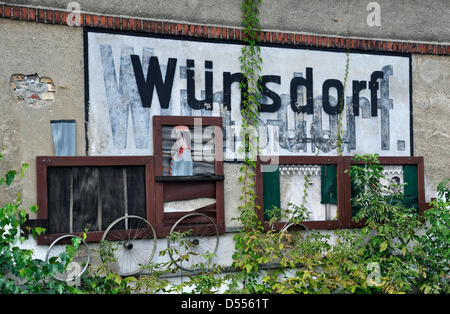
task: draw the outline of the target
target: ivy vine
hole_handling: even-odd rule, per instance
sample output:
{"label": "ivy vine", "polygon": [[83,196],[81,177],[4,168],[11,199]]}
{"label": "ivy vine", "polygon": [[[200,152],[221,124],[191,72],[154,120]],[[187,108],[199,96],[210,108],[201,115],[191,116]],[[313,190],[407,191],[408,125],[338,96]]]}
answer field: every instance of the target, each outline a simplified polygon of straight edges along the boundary
{"label": "ivy vine", "polygon": [[245,229],[254,229],[258,227],[258,218],[255,211],[256,205],[255,181],[256,159],[259,150],[258,141],[258,136],[259,104],[258,100],[261,94],[261,78],[260,74],[262,67],[262,60],[260,52],[259,39],[259,34],[261,30],[259,23],[259,5],[262,0],[242,0],[243,36],[243,40],[244,44],[241,50],[240,62],[243,79],[240,84],[242,93],[241,108],[242,121],[240,135],[242,140],[239,148],[239,152],[243,158],[244,165],[240,168],[241,174],[239,181],[243,184],[241,199],[243,203],[239,208],[241,214],[240,219]]}

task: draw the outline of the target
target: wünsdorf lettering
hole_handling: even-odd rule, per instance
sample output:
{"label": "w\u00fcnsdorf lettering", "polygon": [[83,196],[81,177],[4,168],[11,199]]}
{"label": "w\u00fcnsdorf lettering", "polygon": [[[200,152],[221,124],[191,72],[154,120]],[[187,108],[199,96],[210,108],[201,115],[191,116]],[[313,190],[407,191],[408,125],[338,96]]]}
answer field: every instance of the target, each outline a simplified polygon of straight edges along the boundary
{"label": "w\u00fcnsdorf lettering", "polygon": [[[410,108],[409,59],[405,57],[351,53],[348,79],[344,90],[345,52],[316,51],[263,47],[263,68],[259,84],[263,87],[258,102],[260,112],[258,130],[260,155],[309,155],[313,154],[332,155],[337,153],[338,126],[341,122],[342,149],[345,154],[366,153],[378,153],[386,155],[409,155],[410,137]],[[102,79],[102,84],[95,85],[104,88],[104,99],[89,102],[90,115],[107,122],[94,124],[91,132],[94,136],[110,137],[111,145],[101,147],[114,153],[131,152],[138,154],[152,154],[152,131],[151,118],[155,115],[198,116],[219,116],[223,118],[224,160],[239,160],[241,113],[244,91],[240,89],[241,82],[245,86],[243,74],[238,71],[238,45],[231,45],[158,39],[158,45],[164,42],[164,49],[144,46],[127,45],[125,40],[120,41],[120,45],[102,42],[94,46],[92,60],[96,60],[95,68],[101,70],[101,77],[92,70],[89,81]],[[92,154],[103,153],[92,143]],[[229,49],[229,54],[237,58],[231,58],[222,50]],[[106,114],[108,121],[99,113]]]}

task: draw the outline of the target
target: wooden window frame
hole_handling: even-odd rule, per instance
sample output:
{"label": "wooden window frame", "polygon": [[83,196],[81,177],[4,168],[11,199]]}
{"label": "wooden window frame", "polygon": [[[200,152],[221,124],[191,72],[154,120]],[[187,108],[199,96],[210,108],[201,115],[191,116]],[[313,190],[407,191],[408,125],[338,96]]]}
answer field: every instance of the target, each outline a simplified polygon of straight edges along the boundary
{"label": "wooden window frame", "polygon": [[[259,207],[258,216],[263,225],[265,230],[269,230],[268,222],[264,220],[263,176],[261,170],[261,165],[270,164],[270,160],[276,160],[278,157],[278,164],[295,164],[326,165],[333,164],[337,165],[337,211],[338,219],[330,221],[306,221],[301,223],[311,229],[323,229],[360,228],[364,226],[365,221],[357,222],[353,221],[352,216],[351,189],[351,179],[349,171],[352,165],[363,164],[365,162],[354,161],[352,156],[264,156],[264,162],[258,156],[256,167],[256,182],[257,204]],[[421,216],[429,206],[425,201],[424,170],[424,158],[420,156],[403,157],[389,156],[384,157],[379,157],[379,164],[384,165],[417,165],[418,209]],[[286,224],[283,222],[279,222],[275,224],[275,230],[279,230]]]}
{"label": "wooden window frame", "polygon": [[[37,219],[48,220],[48,200],[47,173],[48,167],[55,167],[112,166],[145,166],[145,184],[146,206],[145,210],[146,214],[146,219],[153,225],[155,221],[155,197],[154,174],[154,156],[69,156],[38,156],[36,159],[36,167],[37,179],[36,183],[37,189],[37,204],[38,206]],[[46,233],[38,236],[37,241],[38,245],[48,245],[60,236],[68,234],[80,235],[80,231],[76,233],[60,233],[50,234]],[[104,231],[88,231],[86,241],[89,242],[100,242]]]}
{"label": "wooden window frame", "polygon": [[[344,197],[345,193],[343,184],[338,184],[343,181],[344,172],[343,159],[335,156],[264,156],[264,157],[258,157],[256,165],[256,182],[257,204],[259,206],[258,217],[266,230],[270,229],[268,222],[264,220],[264,207],[263,184],[263,174],[261,170],[262,165],[270,164],[270,160],[278,160],[279,165],[289,164],[290,165],[337,165],[337,220],[311,221],[302,222],[308,229],[335,229],[344,227],[346,219],[345,214],[345,210]],[[278,232],[285,224],[285,222],[277,222],[274,227]],[[264,158],[265,162],[260,159]]]}
{"label": "wooden window frame", "polygon": [[[417,165],[417,171],[418,205],[419,215],[422,216],[425,210],[429,207],[425,200],[424,171],[424,158],[420,156],[402,157],[390,156],[378,157],[379,163],[381,165]],[[361,161],[355,161],[352,156],[342,157],[344,161],[344,170],[345,200],[345,212],[347,213],[346,228],[362,228],[365,224],[365,220],[358,222],[353,221],[352,216],[351,189],[351,181],[350,170],[352,165],[360,165],[365,163]]]}
{"label": "wooden window frame", "polygon": [[[214,219],[220,234],[225,233],[224,202],[224,179],[223,156],[223,136],[214,136],[214,142],[215,172],[213,176],[193,176],[189,177],[163,176],[162,161],[162,126],[175,126],[179,125],[194,126],[197,119],[201,119],[201,126],[211,126],[220,128],[221,133],[223,125],[221,117],[169,116],[153,116],[153,143],[155,162],[155,187],[156,195],[155,224],[157,231],[158,237],[165,237],[169,233],[172,226],[176,220],[189,213],[198,212],[203,212],[209,216],[214,214]],[[187,200],[199,197],[215,197],[216,203],[194,211],[190,211],[169,213],[164,213],[164,201]],[[175,189],[178,184],[191,184],[192,189],[186,188],[181,190]]]}

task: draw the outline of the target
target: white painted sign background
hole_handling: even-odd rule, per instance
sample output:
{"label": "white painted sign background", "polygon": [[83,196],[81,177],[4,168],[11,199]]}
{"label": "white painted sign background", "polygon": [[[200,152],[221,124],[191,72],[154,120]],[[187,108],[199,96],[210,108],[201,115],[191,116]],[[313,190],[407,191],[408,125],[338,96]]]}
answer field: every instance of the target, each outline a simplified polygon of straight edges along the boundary
{"label": "white painted sign background", "polygon": [[[234,160],[237,156],[238,138],[238,128],[241,124],[239,83],[231,84],[231,111],[225,110],[223,104],[224,72],[235,73],[240,72],[241,45],[236,44],[138,36],[87,31],[87,80],[89,97],[87,101],[88,115],[88,155],[153,155],[152,115],[187,115],[200,116],[205,115],[220,116],[224,117],[224,148],[226,160]],[[261,51],[263,62],[262,75],[279,76],[280,83],[268,82],[266,87],[281,97],[280,108],[274,112],[261,112],[260,135],[262,146],[262,155],[316,155],[337,155],[335,136],[337,115],[330,115],[321,108],[324,82],[331,79],[344,81],[346,58],[346,52],[273,47],[262,46]],[[382,156],[407,156],[411,155],[410,86],[410,56],[360,53],[350,53],[348,78],[345,90],[345,105],[342,114],[342,124],[344,140],[343,153],[347,155],[370,153],[378,153]],[[162,109],[155,88],[150,109],[142,106],[131,61],[127,59],[130,54],[138,55],[145,77],[150,56],[157,56],[164,80],[169,57],[177,59],[170,96],[169,109]],[[195,99],[202,100],[205,96],[205,61],[212,61],[214,99],[211,110],[195,110],[189,107],[185,98],[187,88],[186,69],[188,59],[195,61]],[[291,82],[294,77],[307,77],[307,67],[311,70],[314,102],[314,114],[293,111],[291,104]],[[371,112],[371,74],[382,70],[384,77],[375,81],[378,104],[376,117]],[[353,81],[365,81],[367,86],[359,92],[359,116],[354,115],[352,98]],[[305,87],[299,85],[297,92],[299,97],[298,104],[305,107],[307,91]],[[329,91],[331,105],[336,104],[338,96],[336,88],[332,87]],[[270,104],[274,101],[268,97],[263,97],[262,103]],[[121,116],[117,117],[113,110],[122,110]]]}

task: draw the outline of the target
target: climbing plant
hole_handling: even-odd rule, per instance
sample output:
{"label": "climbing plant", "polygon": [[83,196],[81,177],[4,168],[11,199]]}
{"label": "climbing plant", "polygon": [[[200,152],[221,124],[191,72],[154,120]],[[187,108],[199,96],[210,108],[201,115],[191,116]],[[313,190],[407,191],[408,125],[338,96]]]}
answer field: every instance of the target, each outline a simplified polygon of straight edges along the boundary
{"label": "climbing plant", "polygon": [[242,74],[242,80],[240,84],[242,98],[241,103],[241,109],[242,121],[240,133],[241,141],[239,152],[243,159],[243,164],[240,169],[241,174],[238,181],[242,184],[241,203],[239,208],[240,215],[238,219],[243,226],[243,230],[234,237],[236,250],[233,256],[233,266],[242,270],[241,275],[244,282],[244,288],[252,292],[252,283],[258,276],[259,264],[252,248],[253,241],[263,230],[257,214],[258,207],[256,203],[255,179],[256,169],[256,158],[259,150],[258,141],[259,99],[261,95],[260,75],[262,67],[262,61],[259,43],[259,36],[261,29],[259,21],[259,6],[262,0],[242,0],[241,5],[243,29],[242,31],[244,44],[241,49],[240,66]]}

